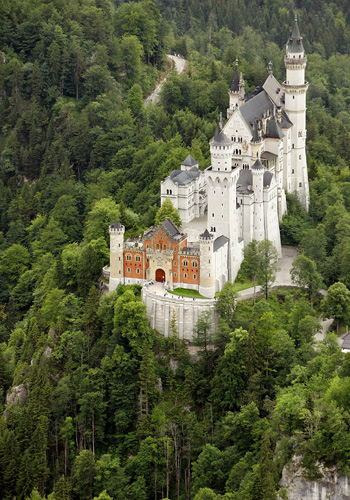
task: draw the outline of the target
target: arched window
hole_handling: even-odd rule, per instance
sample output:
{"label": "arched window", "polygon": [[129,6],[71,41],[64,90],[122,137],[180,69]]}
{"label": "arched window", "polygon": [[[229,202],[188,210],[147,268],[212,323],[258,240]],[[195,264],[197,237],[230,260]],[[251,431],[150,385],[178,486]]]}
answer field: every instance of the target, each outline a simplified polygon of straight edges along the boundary
{"label": "arched window", "polygon": [[188,261],[186,260],[183,261],[183,266],[186,267],[188,266]]}
{"label": "arched window", "polygon": [[127,268],[127,272],[130,273],[131,271],[131,269],[129,268]]}
{"label": "arched window", "polygon": [[135,260],[136,262],[140,262],[141,260],[141,256],[140,255],[136,255]]}
{"label": "arched window", "polygon": [[184,278],[187,278],[187,274],[185,272],[184,274]]}
{"label": "arched window", "polygon": [[129,261],[133,260],[132,259],[132,256],[129,254],[126,255],[126,260]]}
{"label": "arched window", "polygon": [[163,250],[166,250],[167,248],[165,244],[163,246]]}
{"label": "arched window", "polygon": [[136,270],[137,275],[138,274],[140,273],[140,269],[138,267]]}
{"label": "arched window", "polygon": [[159,250],[160,248],[160,246],[157,242],[156,246],[156,250]]}
{"label": "arched window", "polygon": [[197,277],[196,274],[193,274],[193,278],[195,281]]}
{"label": "arched window", "polygon": [[192,267],[193,267],[197,268],[198,266],[198,262],[196,261],[192,261]]}

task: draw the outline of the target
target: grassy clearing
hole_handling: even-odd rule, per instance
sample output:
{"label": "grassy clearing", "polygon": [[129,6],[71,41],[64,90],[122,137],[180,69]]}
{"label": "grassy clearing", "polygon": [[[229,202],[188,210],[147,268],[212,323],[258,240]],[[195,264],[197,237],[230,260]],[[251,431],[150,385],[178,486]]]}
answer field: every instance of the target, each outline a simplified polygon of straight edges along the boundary
{"label": "grassy clearing", "polygon": [[179,288],[177,288],[172,291],[168,290],[168,292],[173,294],[185,297],[194,298],[206,299],[207,297],[202,296],[198,291],[189,289]]}
{"label": "grassy clearing", "polygon": [[[245,289],[252,288],[254,285],[255,284],[251,281],[246,281],[242,282],[235,282],[233,286],[235,292],[238,292]],[[257,287],[258,289],[258,286]]]}

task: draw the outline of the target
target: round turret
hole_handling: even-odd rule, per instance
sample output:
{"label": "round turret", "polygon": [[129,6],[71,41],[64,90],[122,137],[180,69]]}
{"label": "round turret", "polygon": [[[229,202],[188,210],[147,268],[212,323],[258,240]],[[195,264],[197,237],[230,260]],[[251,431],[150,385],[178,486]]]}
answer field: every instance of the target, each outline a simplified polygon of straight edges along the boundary
{"label": "round turret", "polygon": [[199,293],[206,297],[214,297],[215,295],[214,265],[214,246],[213,248],[214,239],[213,235],[206,229],[203,234],[200,235],[200,274]]}
{"label": "round turret", "polygon": [[109,291],[114,290],[119,283],[124,283],[124,239],[125,227],[117,221],[109,225],[110,243],[110,280]]}

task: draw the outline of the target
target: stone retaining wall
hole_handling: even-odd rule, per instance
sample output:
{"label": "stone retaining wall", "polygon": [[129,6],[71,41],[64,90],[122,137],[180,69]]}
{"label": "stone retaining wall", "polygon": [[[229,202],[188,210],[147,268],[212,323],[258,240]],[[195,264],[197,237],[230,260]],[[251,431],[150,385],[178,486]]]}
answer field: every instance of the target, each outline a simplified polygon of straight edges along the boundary
{"label": "stone retaining wall", "polygon": [[212,312],[212,319],[213,331],[216,329],[218,319],[215,307],[215,299],[194,299],[174,295],[172,296],[167,295],[163,296],[153,293],[145,287],[142,290],[142,299],[146,306],[147,313],[151,327],[168,337],[170,334],[170,325],[173,315],[175,315],[177,327],[180,339],[185,339],[190,342],[193,341],[193,329],[201,313],[207,311]]}

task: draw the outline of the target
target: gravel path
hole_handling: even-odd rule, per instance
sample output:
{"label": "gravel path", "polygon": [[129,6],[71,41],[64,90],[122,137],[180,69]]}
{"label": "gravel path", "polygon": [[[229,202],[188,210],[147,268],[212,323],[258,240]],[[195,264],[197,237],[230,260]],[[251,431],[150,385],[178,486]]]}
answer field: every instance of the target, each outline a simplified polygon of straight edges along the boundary
{"label": "gravel path", "polygon": [[[150,96],[147,97],[144,104],[146,105],[150,103],[156,104],[159,100],[160,96],[160,92],[163,84],[166,80],[166,78],[164,78],[155,88]],[[174,61],[176,70],[179,74],[183,72],[185,68],[186,62],[186,60],[179,56],[169,55],[166,56],[173,61]]]}

